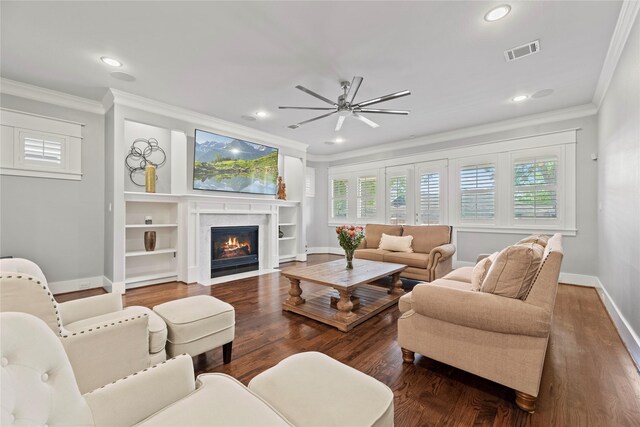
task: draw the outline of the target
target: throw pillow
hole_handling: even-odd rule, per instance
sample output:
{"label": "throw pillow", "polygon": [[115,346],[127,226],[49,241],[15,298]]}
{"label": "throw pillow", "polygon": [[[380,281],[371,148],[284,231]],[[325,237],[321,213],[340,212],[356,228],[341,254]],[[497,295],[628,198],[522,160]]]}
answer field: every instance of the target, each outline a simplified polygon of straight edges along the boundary
{"label": "throw pillow", "polygon": [[507,247],[498,254],[495,260],[491,265],[481,286],[481,291],[512,298],[524,298],[527,294],[542,260],[544,249],[541,245],[534,243],[527,243]]}
{"label": "throw pillow", "polygon": [[475,291],[480,291],[482,284],[491,265],[497,256],[499,252],[495,252],[488,257],[484,258],[475,265],[472,272],[471,280],[472,290]]}
{"label": "throw pillow", "polygon": [[542,246],[543,248],[546,247],[547,243],[550,237],[542,234],[533,234],[515,243],[518,244],[535,243]]}
{"label": "throw pillow", "polygon": [[397,252],[413,252],[412,246],[413,236],[396,236],[388,235],[383,233],[380,242],[379,249],[387,250]]}

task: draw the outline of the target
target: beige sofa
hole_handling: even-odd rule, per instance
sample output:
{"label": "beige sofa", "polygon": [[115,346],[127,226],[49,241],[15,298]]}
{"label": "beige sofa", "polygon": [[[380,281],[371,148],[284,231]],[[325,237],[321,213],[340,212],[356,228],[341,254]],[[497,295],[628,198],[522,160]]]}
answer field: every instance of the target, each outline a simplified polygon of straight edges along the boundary
{"label": "beige sofa", "polygon": [[431,283],[416,285],[411,293],[404,295],[399,302],[399,309],[403,313],[398,322],[398,343],[402,349],[404,362],[413,362],[415,352],[425,356],[456,367],[512,388],[516,391],[516,404],[523,410],[533,413],[538,394],[550,329],[563,252],[561,235],[555,234],[547,243],[542,256],[542,261],[528,294],[523,300],[470,290],[473,267],[462,267]]}
{"label": "beige sofa", "polygon": [[[429,282],[444,276],[452,270],[452,258],[456,249],[451,242],[452,227],[439,225],[431,226],[410,226],[374,224],[367,224],[365,228],[365,238],[355,253],[356,258],[385,262],[404,264],[408,266],[400,277]],[[412,248],[414,252],[410,253],[400,252],[393,252],[379,249],[380,241],[383,233],[394,236],[413,236]]]}

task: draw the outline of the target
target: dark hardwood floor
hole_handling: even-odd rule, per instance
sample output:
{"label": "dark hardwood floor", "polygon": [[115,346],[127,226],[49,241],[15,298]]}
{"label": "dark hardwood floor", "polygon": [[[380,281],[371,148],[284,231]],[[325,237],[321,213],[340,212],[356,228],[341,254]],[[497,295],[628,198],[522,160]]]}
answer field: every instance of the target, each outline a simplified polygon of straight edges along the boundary
{"label": "dark hardwood floor", "polygon": [[[347,333],[303,317],[282,311],[281,303],[287,297],[288,281],[275,274],[209,287],[171,283],[130,290],[125,295],[125,304],[152,307],[160,303],[193,295],[212,295],[233,305],[236,311],[236,336],[233,347],[233,358],[230,364],[222,365],[222,348],[213,350],[201,358],[194,358],[197,372],[222,372],[234,376],[245,384],[253,377],[291,354],[310,350],[319,351],[372,376],[385,383],[395,392],[395,426],[640,426],[640,377],[594,289],[565,285],[559,286],[550,341],[546,358],[537,410],[531,416],[515,407],[513,391],[502,386],[449,366],[417,355],[414,365],[403,364],[400,349],[397,344],[396,322],[399,316],[397,307],[390,308]],[[55,296],[58,302],[103,293],[97,289]],[[307,264],[324,262],[338,258],[330,255],[312,255]],[[303,290],[310,290],[314,285],[302,283]],[[290,268],[296,264],[284,264],[283,269]]]}

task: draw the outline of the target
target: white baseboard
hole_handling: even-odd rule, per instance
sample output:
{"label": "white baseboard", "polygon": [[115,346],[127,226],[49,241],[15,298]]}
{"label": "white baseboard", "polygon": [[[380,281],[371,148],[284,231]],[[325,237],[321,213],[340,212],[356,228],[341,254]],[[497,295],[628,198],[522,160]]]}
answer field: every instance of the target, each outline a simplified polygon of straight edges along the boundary
{"label": "white baseboard", "polygon": [[595,276],[579,274],[571,273],[561,272],[559,278],[559,283],[569,284],[579,286],[592,287],[596,288],[599,287],[599,279]]}
{"label": "white baseboard", "polygon": [[327,254],[344,255],[344,251],[340,248],[330,247],[311,247],[307,248],[307,254]]}
{"label": "white baseboard", "polygon": [[104,286],[104,276],[95,276],[93,277],[88,277],[84,278],[61,281],[53,282],[48,283],[49,288],[54,295],[64,293],[95,288],[99,288]]}
{"label": "white baseboard", "polygon": [[596,289],[620,336],[635,363],[637,369],[640,371],[640,338],[619,310],[617,306],[607,291],[605,286],[596,278],[598,285]]}

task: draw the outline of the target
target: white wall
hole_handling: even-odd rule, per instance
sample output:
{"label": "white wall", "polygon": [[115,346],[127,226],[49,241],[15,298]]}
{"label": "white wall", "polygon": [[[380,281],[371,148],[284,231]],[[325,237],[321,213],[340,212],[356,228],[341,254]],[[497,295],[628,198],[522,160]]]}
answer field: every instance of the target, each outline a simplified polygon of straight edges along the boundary
{"label": "white wall", "polygon": [[[640,330],[640,21],[637,17],[599,112],[598,207],[599,256],[598,260],[599,278],[603,286],[629,327],[635,331],[636,341]],[[640,361],[640,352],[634,356]]]}
{"label": "white wall", "polygon": [[54,282],[103,276],[104,240],[104,179],[105,173],[104,150],[104,116],[7,95],[1,94],[0,103],[3,107],[51,117],[84,123],[82,147],[82,181],[76,181],[0,175],[0,255],[29,258],[41,267],[49,282]]}
{"label": "white wall", "polygon": [[[578,128],[576,149],[577,185],[576,203],[577,213],[577,236],[564,236],[564,243],[566,254],[563,263],[563,272],[587,275],[596,275],[597,269],[597,163],[590,159],[591,154],[597,152],[598,136],[596,115],[580,118],[532,126],[475,137],[454,140],[413,148],[368,156],[364,155],[356,160],[361,163],[395,157],[410,156],[430,151],[443,150],[443,157],[446,157],[446,150],[481,143],[509,139],[574,128]],[[332,227],[328,226],[327,166],[354,164],[353,158],[343,161],[336,161],[329,163],[313,163],[316,170],[316,189],[317,195],[314,201],[315,222],[321,225],[307,237],[309,247],[324,246],[338,247],[337,241],[332,233]],[[459,261],[473,262],[479,253],[493,252],[515,242],[525,236],[520,234],[481,233],[459,232],[457,241],[458,251],[457,256]]]}

